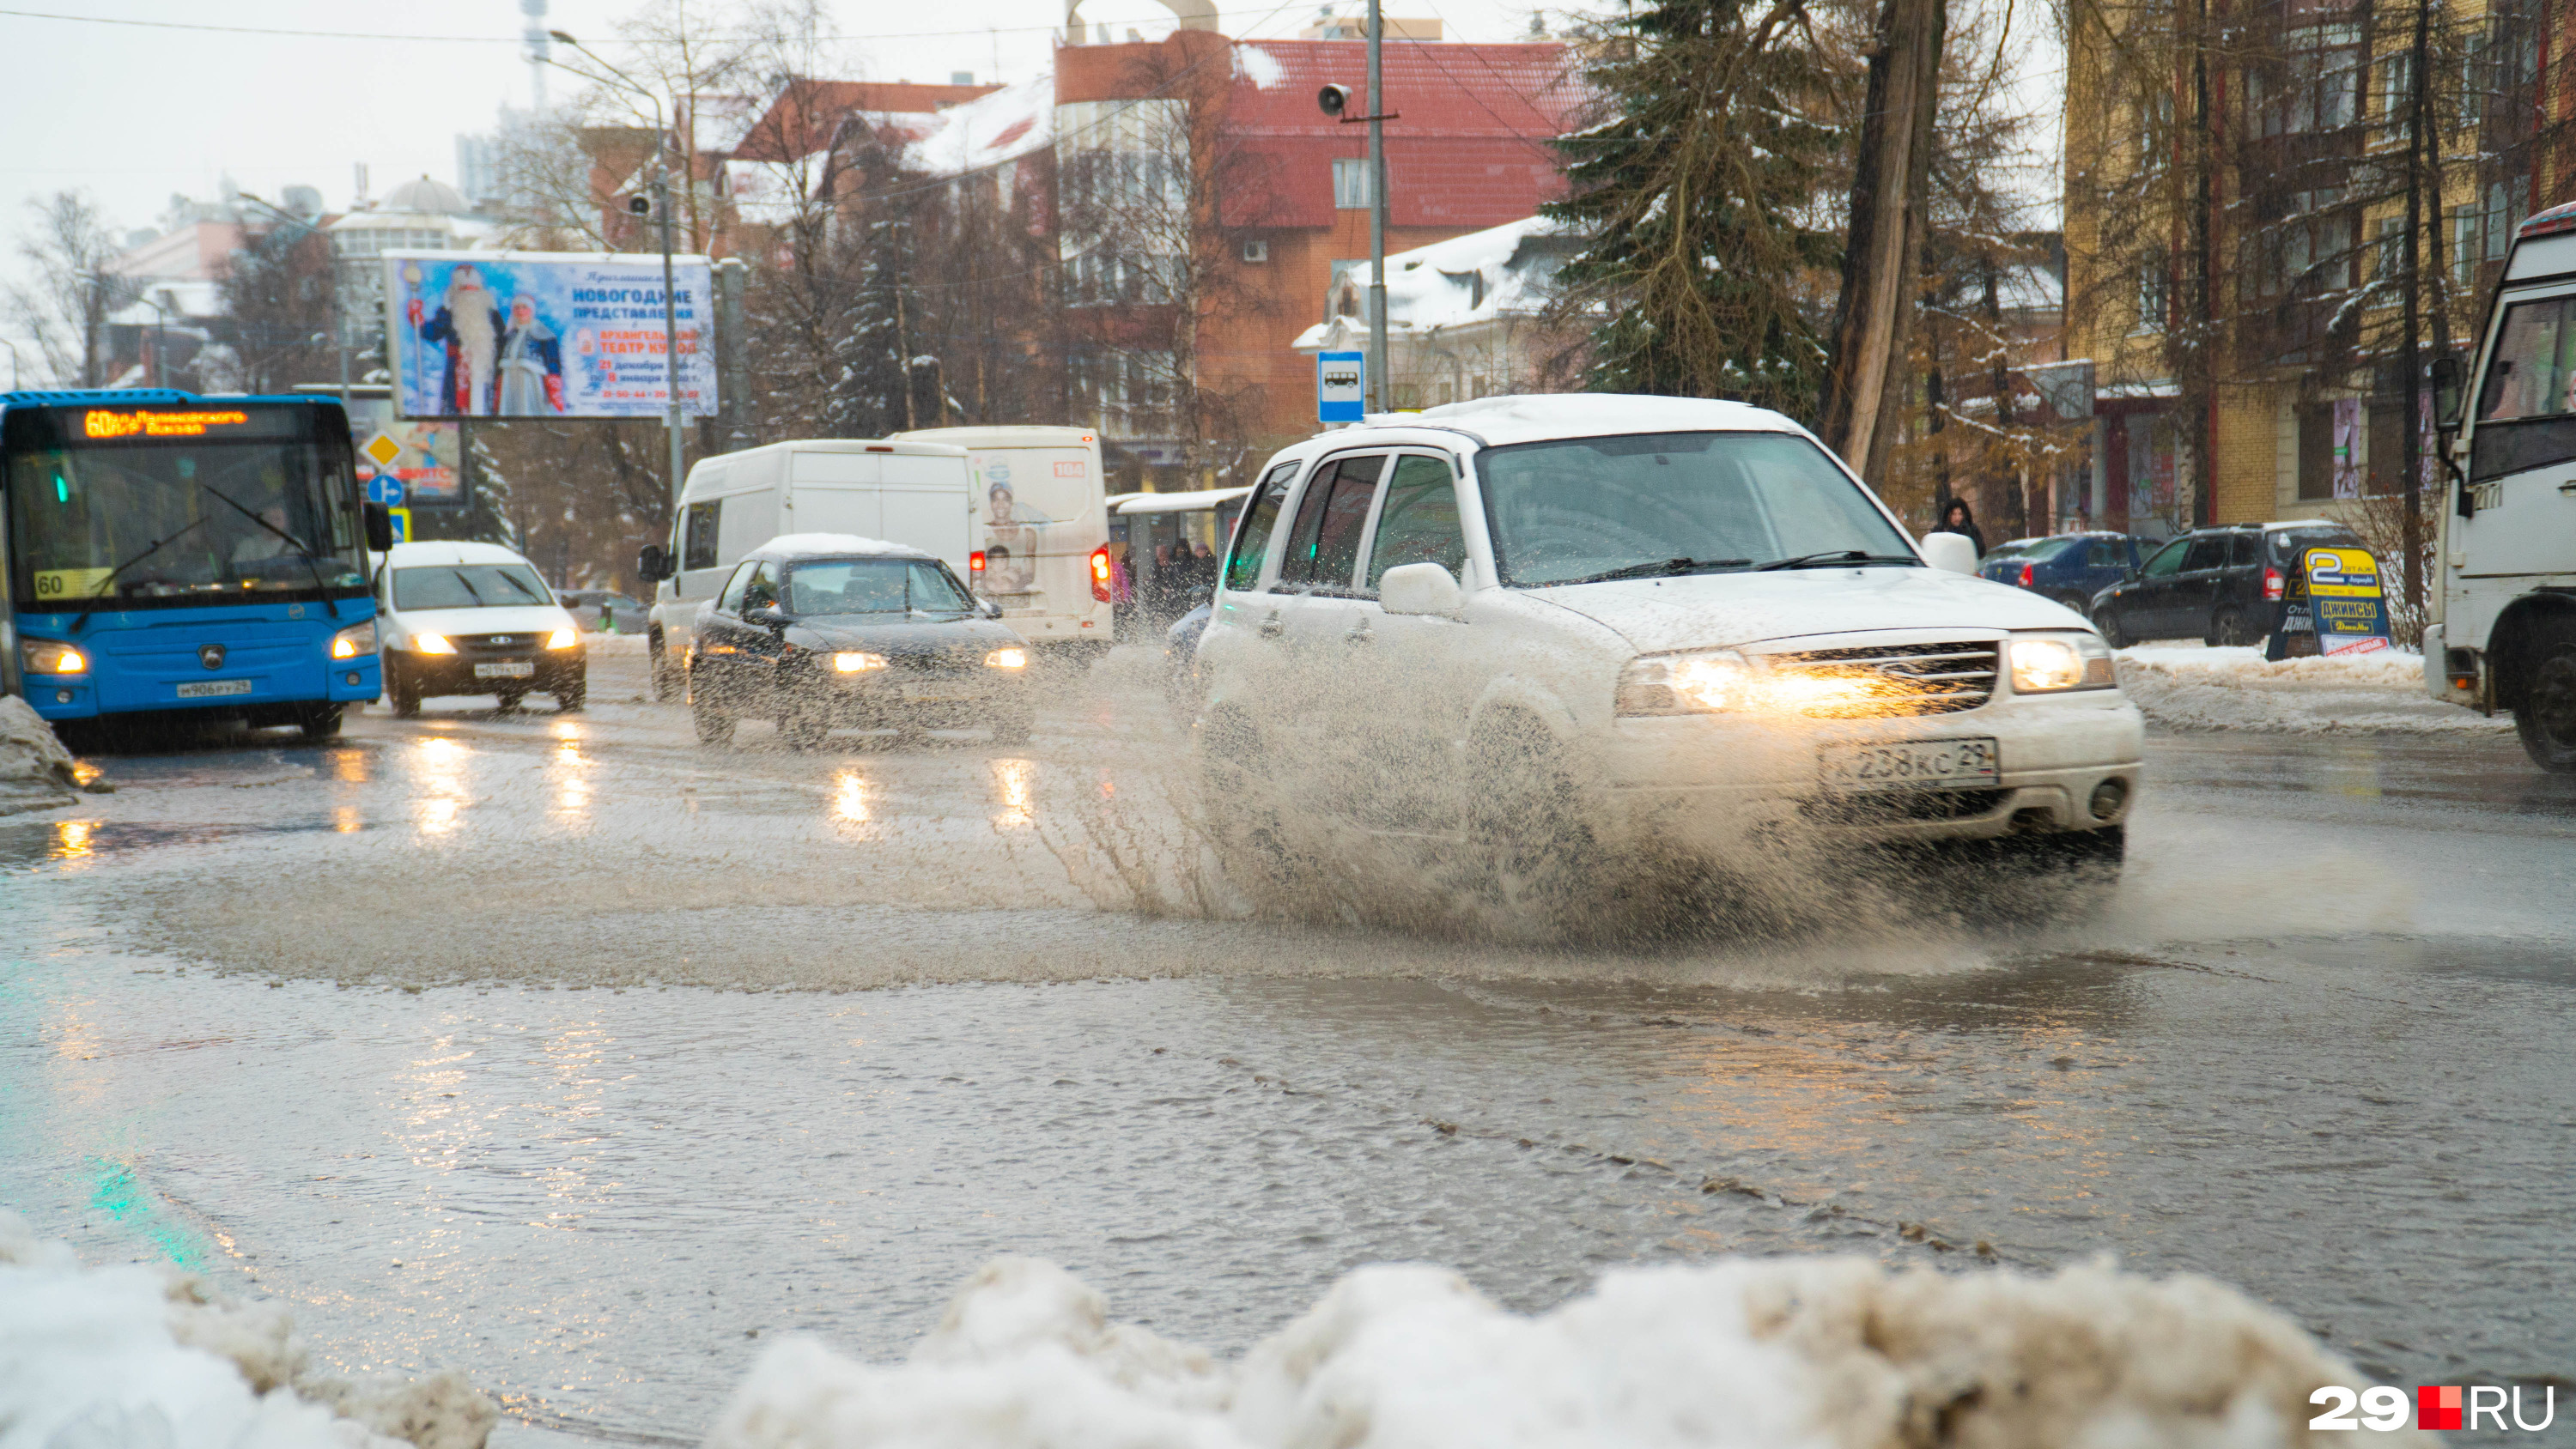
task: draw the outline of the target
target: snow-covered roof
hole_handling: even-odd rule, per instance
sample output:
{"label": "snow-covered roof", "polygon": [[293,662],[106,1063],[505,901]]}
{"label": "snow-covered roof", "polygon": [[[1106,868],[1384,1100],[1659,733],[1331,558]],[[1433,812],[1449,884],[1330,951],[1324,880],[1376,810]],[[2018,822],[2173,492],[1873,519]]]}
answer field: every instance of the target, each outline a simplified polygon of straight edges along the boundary
{"label": "snow-covered roof", "polygon": [[931,553],[912,546],[854,535],[823,533],[803,533],[778,536],[745,554],[746,559],[781,561],[820,557],[843,557],[847,556],[933,558]]}
{"label": "snow-covered roof", "polygon": [[387,565],[394,567],[470,564],[530,564],[524,556],[502,545],[465,541],[396,542],[384,556]]}
{"label": "snow-covered roof", "polygon": [[1287,81],[1287,68],[1278,57],[1250,42],[1237,42],[1233,48],[1233,70],[1235,76],[1249,82],[1257,91],[1275,90]]}
{"label": "snow-covered roof", "polygon": [[834,174],[833,155],[827,149],[790,162],[731,159],[724,164],[724,180],[741,219],[754,224],[785,225],[823,202]]}
{"label": "snow-covered roof", "polygon": [[1794,421],[1779,413],[1739,402],[1657,396],[1588,393],[1548,395],[1504,395],[1442,405],[1414,414],[1372,416],[1370,423],[1392,427],[1414,422],[1434,423],[1471,433],[1490,447],[1557,439],[1657,432],[1726,431],[1804,432]]}
{"label": "snow-covered roof", "polygon": [[905,116],[900,119],[915,133],[903,154],[906,167],[937,175],[955,175],[1006,162],[1052,146],[1056,83],[1052,74],[1045,74],[925,116]]}
{"label": "snow-covered roof", "polygon": [[[1534,315],[1545,306],[1547,285],[1561,259],[1556,249],[1531,245],[1561,234],[1560,224],[1541,217],[1530,217],[1387,256],[1387,316],[1390,333],[1427,333],[1509,315]],[[1365,298],[1373,275],[1365,265],[1348,271],[1327,304],[1346,331],[1365,331]],[[1334,324],[1329,322],[1308,328],[1293,345],[1308,351],[1324,346]]]}

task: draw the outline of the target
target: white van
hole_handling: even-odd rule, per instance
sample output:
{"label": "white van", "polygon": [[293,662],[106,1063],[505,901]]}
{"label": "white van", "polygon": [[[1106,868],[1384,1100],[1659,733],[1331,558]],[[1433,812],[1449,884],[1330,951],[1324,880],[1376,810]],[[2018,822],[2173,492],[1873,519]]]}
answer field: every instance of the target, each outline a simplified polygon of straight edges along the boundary
{"label": "white van", "polygon": [[974,493],[966,449],[936,442],[881,440],[798,440],[705,458],[692,467],[685,481],[671,539],[643,550],[638,572],[658,585],[646,623],[656,698],[674,696],[698,607],[715,596],[744,554],[783,534],[847,534],[888,541],[932,553],[963,577],[969,570]]}
{"label": "white van", "polygon": [[1112,632],[1109,529],[1099,435],[1088,429],[1047,426],[994,426],[914,430],[891,435],[899,441],[950,445],[965,448],[974,477],[975,501],[969,567],[962,571],[980,596],[1001,608],[1004,620],[1035,645],[1086,656],[1107,650]]}

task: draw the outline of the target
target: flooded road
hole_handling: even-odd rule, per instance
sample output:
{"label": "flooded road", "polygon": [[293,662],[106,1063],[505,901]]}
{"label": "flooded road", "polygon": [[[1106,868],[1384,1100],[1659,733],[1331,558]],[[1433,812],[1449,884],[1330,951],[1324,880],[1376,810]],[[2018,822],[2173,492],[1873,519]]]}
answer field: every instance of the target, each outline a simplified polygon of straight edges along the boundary
{"label": "flooded road", "polygon": [[2533,775],[2511,744],[2180,736],[2154,740],[2127,882],[2101,920],[2037,931],[1839,930],[1639,952],[1550,951],[1252,918],[1200,849],[1172,730],[1141,661],[1112,660],[1012,751],[960,736],[921,750],[850,738],[795,754],[748,725],[737,751],[697,749],[678,709],[632,701],[641,669],[598,659],[590,715],[366,717],[332,748],[235,748],[99,761],[120,790],[43,819],[0,822],[0,1201],[98,1261],[164,1257],[290,1304],[317,1357],[338,1370],[456,1367],[498,1395],[517,1421],[598,1438],[695,1440],[766,1340],[805,1331],[874,1357],[900,1355],[974,1266],[1000,1251],[1052,1257],[1107,1293],[1119,1316],[1225,1351],[1269,1333],[1358,1263],[1444,1262],[1515,1308],[1554,1304],[1610,1265],[1738,1253],[1864,1252],[1891,1260],[2047,1268],[2108,1251],[2140,1271],[2210,1273],[2288,1312],[2384,1382],[2568,1383],[2576,1322],[2565,1184],[2576,1177],[2576,1068],[2571,1068],[2576,783]]}

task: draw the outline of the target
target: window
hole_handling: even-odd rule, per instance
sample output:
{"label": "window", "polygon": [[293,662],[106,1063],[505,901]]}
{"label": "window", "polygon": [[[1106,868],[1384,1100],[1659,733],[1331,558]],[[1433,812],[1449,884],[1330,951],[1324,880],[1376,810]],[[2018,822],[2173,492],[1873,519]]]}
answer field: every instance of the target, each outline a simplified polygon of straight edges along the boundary
{"label": "window", "polygon": [[2146,563],[2140,572],[2143,578],[2167,578],[2178,573],[2190,545],[2186,538],[2169,544]]}
{"label": "window", "polygon": [[1336,209],[1368,209],[1372,203],[1371,168],[1366,158],[1335,158],[1332,163],[1334,202]]}
{"label": "window", "polygon": [[1247,239],[1242,242],[1240,255],[1243,262],[1249,264],[1265,264],[1269,259],[1269,248],[1267,239]]}
{"label": "window", "polygon": [[2224,566],[2227,544],[2223,535],[2207,535],[2188,539],[2189,548],[2181,561],[2182,572],[2198,572],[2214,570]]}
{"label": "window", "polygon": [[2375,283],[2394,285],[2402,283],[2405,272],[2404,246],[2407,232],[2403,215],[2381,218],[2377,226],[2372,276]]}
{"label": "window", "polygon": [[2378,141],[2385,145],[2400,145],[2406,139],[2408,119],[2412,102],[2412,51],[2401,50],[2380,58],[2376,65],[2375,105],[2379,120]]}
{"label": "window", "polygon": [[1373,543],[1365,582],[1367,592],[1374,593],[1384,572],[1393,567],[1422,562],[1441,563],[1454,576],[1463,575],[1466,555],[1452,472],[1445,460],[1421,455],[1400,455],[1387,484]]}
{"label": "window", "polygon": [[2466,205],[2452,209],[2452,241],[2450,259],[2452,283],[2455,290],[2466,291],[2474,287],[2479,255],[2480,213]]}
{"label": "window", "polygon": [[682,531],[682,569],[687,570],[716,568],[719,562],[717,541],[721,499],[688,504],[684,513]]}
{"label": "window", "polygon": [[2506,310],[2479,404],[2479,420],[2500,422],[2565,415],[2571,412],[2571,385],[2576,385],[2576,296],[2513,304]]}
{"label": "window", "polygon": [[2260,544],[2257,536],[2251,533],[2240,533],[2229,537],[2226,566],[2231,568],[2250,567],[2259,563]]}
{"label": "window", "polygon": [[2155,175],[2163,172],[2172,143],[2173,96],[2169,90],[2157,90],[2145,96],[2136,112],[2139,171],[2141,175]]}
{"label": "window", "polygon": [[2137,332],[2161,332],[2165,328],[2169,307],[2169,278],[2166,258],[2159,252],[2149,254],[2141,263],[2138,279],[2137,310]]}
{"label": "window", "polygon": [[2292,28],[2283,38],[2283,56],[2277,67],[2249,67],[2246,86],[2248,107],[2259,116],[2261,133],[2268,136],[2329,131],[2350,125],[2357,119],[2362,79],[2358,28],[2351,25],[2317,25]]}
{"label": "window", "polygon": [[1319,471],[1309,482],[1280,572],[1280,582],[1304,592],[1347,592],[1356,566],[1361,532],[1385,458],[1382,454],[1343,458]]}
{"label": "window", "polygon": [[1270,537],[1280,510],[1300,465],[1291,461],[1278,466],[1262,481],[1235,539],[1224,576],[1224,587],[1231,590],[1251,590],[1257,585]]}
{"label": "window", "polygon": [[745,563],[738,566],[726,584],[719,598],[718,608],[726,612],[738,614],[743,606],[744,593],[755,567],[752,563]]}
{"label": "window", "polygon": [[1812,442],[1786,434],[1694,432],[1628,435],[1511,445],[1480,453],[1478,467],[1501,582],[1510,587],[1540,587],[1629,573],[1670,571],[1673,559],[1701,569],[1749,568],[1829,553],[1914,566],[1919,560],[1905,540],[1862,490]]}
{"label": "window", "polygon": [[775,608],[780,602],[778,565],[764,560],[754,566],[744,587],[740,608],[743,611],[766,607]]}
{"label": "window", "polygon": [[2510,223],[2506,186],[2499,182],[2490,184],[2487,190],[2484,257],[2489,261],[2500,261],[2504,257],[2510,231]]}
{"label": "window", "polygon": [[2086,565],[2090,568],[2114,568],[2123,566],[2124,562],[2118,546],[2107,540],[2095,540],[2088,542],[2086,550]]}
{"label": "window", "polygon": [[935,560],[896,558],[864,558],[800,562],[787,576],[790,613],[801,616],[900,613],[965,613],[973,608],[951,574]]}

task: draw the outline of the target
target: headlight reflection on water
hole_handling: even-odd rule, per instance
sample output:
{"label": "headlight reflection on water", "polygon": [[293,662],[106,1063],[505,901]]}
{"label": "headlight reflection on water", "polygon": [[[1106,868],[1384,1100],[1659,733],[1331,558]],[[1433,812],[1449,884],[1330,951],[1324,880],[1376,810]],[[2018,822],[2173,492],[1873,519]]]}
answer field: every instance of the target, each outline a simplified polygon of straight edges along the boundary
{"label": "headlight reflection on water", "polygon": [[467,789],[472,750],[461,741],[433,735],[420,740],[416,746],[421,793],[414,810],[422,834],[434,836],[450,833],[457,825],[462,808],[470,799]]}
{"label": "headlight reflection on water", "polygon": [[867,779],[858,771],[851,768],[837,772],[833,808],[834,818],[847,823],[864,824],[870,821]]}
{"label": "headlight reflection on water", "polygon": [[1024,829],[1035,825],[1034,806],[1036,767],[1033,761],[1022,759],[997,759],[991,764],[995,795],[1002,808],[992,817],[996,829]]}

